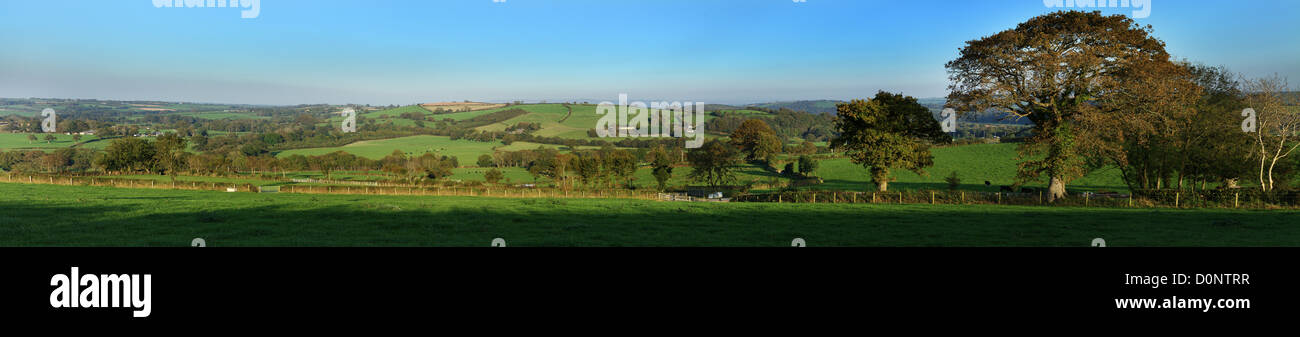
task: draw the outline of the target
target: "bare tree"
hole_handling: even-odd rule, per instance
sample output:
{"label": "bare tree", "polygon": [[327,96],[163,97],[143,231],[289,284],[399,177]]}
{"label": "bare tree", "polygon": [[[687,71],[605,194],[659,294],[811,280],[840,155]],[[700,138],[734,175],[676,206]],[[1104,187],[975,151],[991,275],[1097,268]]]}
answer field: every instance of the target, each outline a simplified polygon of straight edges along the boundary
{"label": "bare tree", "polygon": [[1300,144],[1295,138],[1300,131],[1300,112],[1293,106],[1288,106],[1285,95],[1290,88],[1287,79],[1275,76],[1243,80],[1247,106],[1255,111],[1256,127],[1254,134],[1260,157],[1259,180],[1263,191],[1269,191],[1275,188],[1273,171],[1279,161],[1292,153]]}

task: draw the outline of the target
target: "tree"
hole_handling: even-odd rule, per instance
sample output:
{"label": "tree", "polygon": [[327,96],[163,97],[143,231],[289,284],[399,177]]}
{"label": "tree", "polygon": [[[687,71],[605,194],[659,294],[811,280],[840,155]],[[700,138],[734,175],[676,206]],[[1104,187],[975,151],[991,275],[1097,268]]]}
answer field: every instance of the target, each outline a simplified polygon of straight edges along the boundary
{"label": "tree", "polygon": [[687,158],[693,169],[689,176],[692,180],[706,184],[711,187],[722,186],[736,181],[734,170],[738,164],[738,153],[735,148],[721,141],[715,139],[707,142],[699,148],[688,151]]}
{"label": "tree", "polygon": [[337,151],[325,155],[310,157],[309,160],[309,164],[312,169],[319,171],[325,176],[327,180],[332,178],[331,173],[340,166],[343,161],[342,158],[348,154],[341,151]]}
{"label": "tree", "polygon": [[793,177],[797,177],[797,164],[794,162],[790,162],[785,164],[785,165],[781,172],[782,175],[793,178]]}
{"label": "tree", "polygon": [[438,180],[450,176],[454,174],[453,168],[456,166],[454,162],[455,157],[451,157],[445,156],[439,157],[431,153],[426,153],[421,156],[411,160],[418,163],[418,168],[422,170],[424,178]]}
{"label": "tree", "polygon": [[1019,148],[1021,156],[1019,180],[1023,182],[1045,175],[1049,178],[1049,201],[1065,196],[1065,184],[1087,172],[1087,168],[1075,147],[1077,139],[1086,139],[1089,135],[1074,128],[1079,116],[1099,97],[1120,92],[1118,77],[1134,63],[1150,64],[1170,59],[1163,42],[1150,36],[1151,27],[1140,28],[1133,20],[1121,15],[1104,16],[1097,12],[1068,11],[1052,13],[1030,19],[1013,29],[968,42],[960,51],[960,57],[946,64],[951,79],[949,105],[964,113],[994,109],[1034,122],[1033,135]]}
{"label": "tree", "polygon": [[147,140],[136,137],[127,137],[113,140],[105,149],[96,160],[96,164],[108,172],[152,171],[155,167],[155,147]]}
{"label": "tree", "polygon": [[44,155],[41,159],[41,163],[48,172],[61,173],[66,169],[73,164],[75,150],[70,148],[64,148]]}
{"label": "tree", "polygon": [[251,142],[253,143],[248,143],[240,147],[240,152],[245,156],[257,156],[270,153],[266,144],[262,142]]}
{"label": "tree", "polygon": [[1081,108],[1085,113],[1079,115],[1078,128],[1089,137],[1075,137],[1084,154],[1092,161],[1091,166],[1111,165],[1119,169],[1122,177],[1132,190],[1156,189],[1171,187],[1184,188],[1186,180],[1199,181],[1202,188],[1211,180],[1235,187],[1237,179],[1248,171],[1249,138],[1241,132],[1239,115],[1242,110],[1241,95],[1233,75],[1225,69],[1188,64],[1156,61],[1146,64],[1136,63],[1117,77],[1121,81],[1114,87],[1124,94],[1107,96]]}
{"label": "tree", "polygon": [[809,156],[805,155],[798,158],[799,172],[802,176],[807,177],[811,177],[812,175],[817,169],[819,165],[818,161]]}
{"label": "tree", "polygon": [[38,137],[33,134],[28,134],[27,137],[28,141],[29,139],[29,144],[38,140]]}
{"label": "tree", "polygon": [[82,138],[82,135],[78,134],[74,134],[72,137],[73,141],[76,142],[80,142]]}
{"label": "tree", "polygon": [[575,170],[584,185],[588,185],[594,181],[599,176],[601,169],[601,162],[600,158],[597,154],[590,152],[583,152],[573,159],[574,161]]}
{"label": "tree", "polygon": [[569,160],[564,158],[554,149],[542,149],[533,150],[538,157],[528,165],[528,171],[533,177],[536,183],[540,177],[547,177],[558,183],[562,181],[567,170]]}
{"label": "tree", "polygon": [[167,133],[157,138],[154,143],[155,151],[155,158],[159,167],[165,170],[174,185],[178,174],[181,170],[185,169],[188,159],[186,150],[187,140],[174,133]]}
{"label": "tree", "polygon": [[484,176],[486,181],[491,184],[495,184],[500,181],[504,178],[504,174],[499,170],[494,168],[487,171]]}
{"label": "tree", "polygon": [[782,140],[777,136],[773,134],[764,134],[759,136],[758,141],[753,147],[751,153],[752,159],[759,160],[765,162],[769,162],[778,154],[782,151],[783,147]]}
{"label": "tree", "polygon": [[660,190],[667,190],[667,183],[672,177],[673,166],[677,164],[677,157],[669,153],[666,149],[664,145],[658,145],[648,154],[649,160],[652,164],[652,172]]}
{"label": "tree", "polygon": [[624,150],[616,150],[611,152],[609,156],[606,156],[606,166],[611,174],[618,180],[623,182],[630,187],[632,178],[638,168],[637,161],[632,154]]}
{"label": "tree", "polygon": [[879,191],[887,191],[891,169],[905,169],[924,175],[924,168],[934,165],[929,148],[930,143],[951,143],[951,137],[945,133],[926,107],[920,105],[915,98],[881,91],[871,100],[855,100],[837,105],[837,115],[835,126],[840,135],[831,141],[832,148],[843,149],[852,161],[869,169],[872,179]]}
{"label": "tree", "polygon": [[1284,95],[1290,89],[1286,80],[1275,75],[1271,77],[1249,80],[1245,83],[1246,104],[1256,112],[1256,125],[1255,138],[1259,159],[1259,181],[1264,191],[1274,190],[1276,186],[1274,171],[1280,161],[1290,155],[1300,144],[1294,139],[1300,131],[1300,111],[1294,106],[1288,106]]}
{"label": "tree", "polygon": [[42,138],[49,143],[51,143],[58,138],[53,135],[46,135]]}
{"label": "tree", "polygon": [[750,160],[761,160],[766,159],[768,155],[779,151],[781,144],[779,137],[776,141],[777,148],[774,152],[771,148],[771,138],[775,138],[775,134],[768,124],[762,120],[758,119],[747,119],[742,122],[739,127],[732,131],[729,137],[732,145],[740,149],[740,151],[746,154],[746,158]]}
{"label": "tree", "polygon": [[488,167],[494,167],[495,165],[492,155],[486,154],[482,154],[477,159],[477,166],[485,168]]}

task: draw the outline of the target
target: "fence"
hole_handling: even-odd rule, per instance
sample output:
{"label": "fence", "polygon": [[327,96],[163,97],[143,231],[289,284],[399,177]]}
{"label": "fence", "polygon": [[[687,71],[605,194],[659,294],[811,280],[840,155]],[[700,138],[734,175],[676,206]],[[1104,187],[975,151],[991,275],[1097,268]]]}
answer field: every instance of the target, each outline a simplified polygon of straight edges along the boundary
{"label": "fence", "polygon": [[164,182],[104,176],[72,176],[25,175],[17,176],[8,174],[1,176],[5,182],[17,183],[63,185],[70,186],[93,186],[127,188],[147,188],[209,191],[264,192],[310,194],[408,195],[417,196],[462,196],[516,198],[582,198],[659,200],[656,192],[625,190],[571,190],[547,188],[470,187],[428,186],[388,184],[373,186],[316,186],[296,185],[276,186],[243,183],[239,184],[208,182]]}
{"label": "fence", "polygon": [[1137,195],[1117,194],[1076,193],[1049,203],[1046,195],[1041,192],[1027,193],[921,190],[916,191],[864,192],[838,191],[792,191],[758,194],[743,194],[731,198],[737,202],[801,203],[828,203],[923,204],[941,204],[1042,205],[1094,207],[1199,208],[1275,208],[1300,206],[1300,191],[1265,193],[1254,190],[1160,191],[1141,191]]}
{"label": "fence", "polygon": [[[1042,193],[1008,193],[924,190],[918,191],[862,192],[836,191],[792,191],[758,194],[739,194],[727,199],[698,198],[677,194],[627,190],[573,190],[550,188],[470,187],[403,185],[398,184],[329,186],[242,184],[207,182],[176,182],[132,179],[107,176],[85,176],[15,175],[7,174],[2,177],[5,182],[19,183],[130,188],[153,188],[212,191],[262,192],[271,193],[448,196],[524,198],[611,198],[668,201],[755,202],[785,203],[968,204],[1027,205],[1050,205]],[[1179,191],[1175,190],[1140,191],[1135,195],[1076,193],[1051,203],[1055,206],[1177,208],[1294,208],[1300,206],[1300,191],[1266,192],[1250,189],[1230,190]]]}

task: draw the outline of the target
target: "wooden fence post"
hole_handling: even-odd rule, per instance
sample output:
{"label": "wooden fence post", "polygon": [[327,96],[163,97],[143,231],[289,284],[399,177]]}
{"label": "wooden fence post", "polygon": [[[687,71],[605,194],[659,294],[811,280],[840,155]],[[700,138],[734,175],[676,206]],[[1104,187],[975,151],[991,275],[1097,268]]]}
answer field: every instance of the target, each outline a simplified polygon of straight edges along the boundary
{"label": "wooden fence post", "polygon": [[1234,195],[1234,208],[1238,208],[1239,206],[1239,192],[1235,192]]}

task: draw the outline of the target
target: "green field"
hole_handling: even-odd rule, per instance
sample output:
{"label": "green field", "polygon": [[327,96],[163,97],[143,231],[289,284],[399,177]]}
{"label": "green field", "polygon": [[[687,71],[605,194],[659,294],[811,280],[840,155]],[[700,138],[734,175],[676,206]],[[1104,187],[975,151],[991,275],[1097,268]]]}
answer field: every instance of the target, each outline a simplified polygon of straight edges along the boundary
{"label": "green field", "polygon": [[[0,117],[12,115],[27,117],[35,117],[39,115],[39,109],[31,110],[24,110],[12,109],[16,107],[9,108],[0,108]],[[23,108],[31,108],[29,107],[23,106]]]}
{"label": "green field", "polygon": [[398,116],[404,113],[413,112],[429,115],[429,111],[417,105],[413,105],[409,106],[404,106],[396,108],[380,110],[359,114],[369,118],[376,118],[385,116],[392,117]]}
{"label": "green field", "polygon": [[[938,148],[932,148],[935,166],[926,169],[927,176],[920,176],[910,171],[898,170],[892,172],[897,180],[890,183],[890,189],[918,190],[923,189],[939,190],[948,188],[944,178],[955,171],[962,181],[959,190],[997,192],[1001,185],[1014,185],[1017,169],[1017,144],[980,144]],[[816,175],[824,179],[825,183],[814,188],[826,190],[862,190],[870,185],[870,175],[868,170],[846,158],[822,161]],[[1122,180],[1117,169],[1107,168],[1090,173],[1070,183],[1067,188],[1072,191],[1127,191],[1127,186]],[[1045,178],[1024,186],[1028,187],[1045,188],[1047,184]],[[989,181],[992,186],[985,186],[984,181]]]}
{"label": "green field", "polygon": [[[963,181],[958,190],[997,192],[1002,185],[1013,185],[1016,174],[1016,144],[981,144],[938,148],[933,149],[935,166],[926,170],[929,175],[921,176],[906,170],[892,172],[897,181],[891,183],[890,190],[937,190],[948,189],[944,178],[955,170]],[[427,151],[445,155],[458,156],[461,166],[474,166],[478,156],[496,151],[516,151],[540,148],[563,149],[559,146],[516,141],[509,146],[464,140],[452,141],[447,137],[433,136],[415,136],[394,139],[360,142],[341,147],[288,150],[277,155],[282,157],[294,154],[319,155],[335,151],[343,151],[373,159],[380,159],[399,149],[411,155],[421,155]],[[821,190],[866,191],[874,189],[868,170],[845,158],[823,159],[815,175],[823,179],[825,184],[808,187]],[[1068,186],[1071,191],[1107,191],[1124,192],[1128,190],[1115,169],[1102,169],[1071,182]],[[777,175],[751,164],[743,164],[737,172],[738,182],[766,184]],[[533,183],[533,179],[523,168],[503,168],[503,172],[515,183]],[[650,167],[641,167],[634,176],[635,185],[643,187],[655,186]],[[696,184],[686,178],[692,168],[683,166],[675,169],[670,185],[683,186]],[[452,180],[482,181],[484,169],[458,170]],[[1046,188],[1045,180],[1027,183],[1025,187]],[[988,180],[992,186],[983,185]],[[540,182],[549,183],[544,177]]]}
{"label": "green field", "polygon": [[591,199],[531,199],[235,193],[0,183],[0,246],[185,246],[199,236],[211,246],[486,246],[493,238],[504,238],[511,247],[530,246],[736,246],[789,247],[792,238],[804,238],[810,246],[1052,246],[1087,247],[1093,238],[1105,238],[1109,246],[1295,246],[1300,243],[1300,226],[1295,226],[1296,211],[1165,210],[1161,209],[1088,209],[1061,207],[720,203],[692,203]]}
{"label": "green field", "polygon": [[395,150],[401,150],[409,155],[418,156],[427,153],[435,153],[441,155],[456,156],[462,165],[472,165],[479,155],[493,152],[492,148],[502,144],[471,141],[467,140],[452,140],[448,137],[423,135],[381,140],[363,141],[339,147],[300,149],[289,150],[278,153],[277,157],[281,158],[295,154],[310,156],[321,155],[337,151],[344,151],[355,155],[373,159],[380,159],[391,154]]}
{"label": "green field", "polygon": [[[0,150],[26,150],[39,149],[43,150],[63,148],[69,147],[75,144],[71,135],[59,134],[54,134],[57,138],[55,141],[47,143],[43,138],[47,135],[42,133],[37,133],[38,140],[33,142],[28,140],[26,133],[0,133]],[[82,136],[82,142],[97,139],[96,136],[88,136]],[[106,146],[107,144],[96,144]],[[104,143],[102,142],[93,142],[96,143]]]}
{"label": "green field", "polygon": [[[528,122],[542,125],[542,129],[534,133],[539,136],[579,139],[589,139],[587,131],[596,127],[601,115],[596,114],[596,105],[587,104],[571,105],[572,114],[561,104],[533,104],[508,107],[502,109],[519,108],[530,112],[530,113],[501,122],[480,127],[477,129],[487,131],[501,131],[512,125],[522,122]],[[705,115],[705,121],[714,117],[710,115]],[[613,142],[620,138],[608,138]]]}
{"label": "green field", "polygon": [[260,116],[255,114],[246,112],[234,112],[214,111],[212,112],[185,112],[173,113],[172,115],[210,119],[266,119],[270,117]]}

